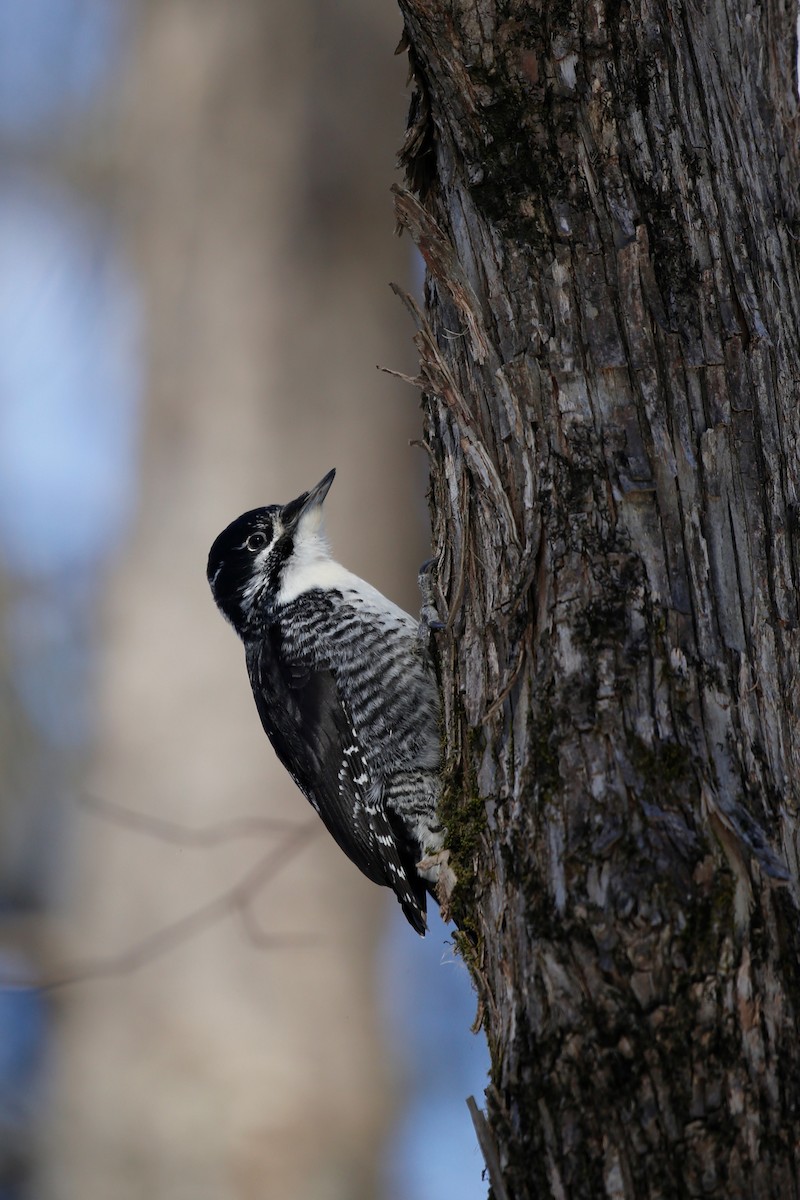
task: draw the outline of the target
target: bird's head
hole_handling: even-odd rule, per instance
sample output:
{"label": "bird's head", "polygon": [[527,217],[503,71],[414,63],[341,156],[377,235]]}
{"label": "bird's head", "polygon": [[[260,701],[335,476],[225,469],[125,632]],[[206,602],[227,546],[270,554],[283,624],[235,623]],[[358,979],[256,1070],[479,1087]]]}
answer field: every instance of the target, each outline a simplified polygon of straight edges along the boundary
{"label": "bird's head", "polygon": [[216,605],[238,633],[243,634],[250,625],[269,616],[281,602],[281,590],[289,569],[295,574],[330,556],[323,526],[322,505],[336,474],[332,469],[315,487],[284,506],[273,505],[252,510],[238,517],[216,538],[209,553],[207,576]]}

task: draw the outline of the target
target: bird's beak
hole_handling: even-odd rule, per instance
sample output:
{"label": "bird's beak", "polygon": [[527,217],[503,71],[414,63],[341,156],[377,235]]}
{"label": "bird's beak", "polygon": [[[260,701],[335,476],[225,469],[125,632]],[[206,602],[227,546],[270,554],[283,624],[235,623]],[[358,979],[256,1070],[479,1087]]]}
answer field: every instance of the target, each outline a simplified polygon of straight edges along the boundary
{"label": "bird's beak", "polygon": [[333,482],[336,471],[332,468],[314,488],[285,505],[282,511],[282,515],[284,526],[288,527],[296,523],[303,514],[314,508],[321,506]]}

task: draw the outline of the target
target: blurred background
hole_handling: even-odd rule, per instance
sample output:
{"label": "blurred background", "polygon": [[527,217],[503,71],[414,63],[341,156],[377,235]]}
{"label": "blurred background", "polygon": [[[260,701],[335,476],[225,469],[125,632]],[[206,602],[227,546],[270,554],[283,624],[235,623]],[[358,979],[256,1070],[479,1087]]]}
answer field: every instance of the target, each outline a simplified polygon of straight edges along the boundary
{"label": "blurred background", "polygon": [[0,1200],[471,1200],[487,1193],[464,1097],[483,1094],[487,1062],[483,1039],[469,1033],[476,1001],[437,915],[424,942],[411,931],[389,894],[365,881],[333,845],[272,755],[250,697],[240,644],[212,605],[203,570],[210,541],[242,509],[291,498],[338,467],[326,512],[336,555],[408,609],[417,609],[416,568],[428,553],[425,455],[408,444],[422,429],[416,392],[374,368],[416,372],[411,326],[387,283],[419,286],[412,245],[394,238],[390,188],[406,115],[405,57],[392,57],[402,26],[393,0],[0,0],[0,1102]]}

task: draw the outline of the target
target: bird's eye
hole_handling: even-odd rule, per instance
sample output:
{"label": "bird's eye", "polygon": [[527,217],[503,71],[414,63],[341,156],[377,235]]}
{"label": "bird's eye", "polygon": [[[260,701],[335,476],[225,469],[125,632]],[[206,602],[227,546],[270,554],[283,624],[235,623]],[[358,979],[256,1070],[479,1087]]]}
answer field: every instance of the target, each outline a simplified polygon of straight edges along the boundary
{"label": "bird's eye", "polygon": [[267,541],[266,537],[263,533],[257,532],[248,537],[245,544],[248,550],[255,552],[259,551],[266,545]]}

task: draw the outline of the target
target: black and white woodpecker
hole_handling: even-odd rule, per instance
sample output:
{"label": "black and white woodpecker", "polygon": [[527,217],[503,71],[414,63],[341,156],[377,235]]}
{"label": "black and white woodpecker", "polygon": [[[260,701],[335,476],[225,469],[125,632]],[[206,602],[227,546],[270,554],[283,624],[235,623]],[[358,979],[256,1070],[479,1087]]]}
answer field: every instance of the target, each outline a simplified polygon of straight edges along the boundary
{"label": "black and white woodpecker", "polygon": [[393,889],[410,924],[422,935],[426,928],[426,891],[435,896],[437,886],[450,884],[437,808],[440,790],[440,715],[438,689],[428,648],[431,621],[418,622],[370,585],[333,560],[324,531],[322,505],[334,479],[333,469],[310,491],[287,504],[259,508],[243,514],[218,536],[210,551],[207,574],[215,602],[244,643],[248,673],[261,722],[279,758],[341,848],[370,880]]}

